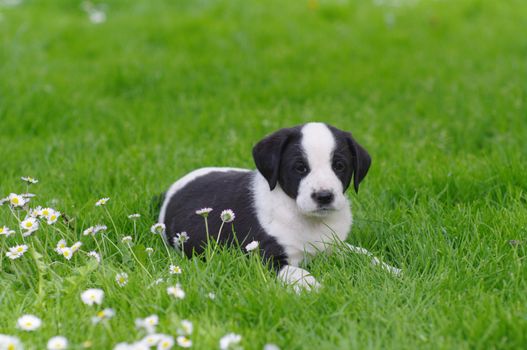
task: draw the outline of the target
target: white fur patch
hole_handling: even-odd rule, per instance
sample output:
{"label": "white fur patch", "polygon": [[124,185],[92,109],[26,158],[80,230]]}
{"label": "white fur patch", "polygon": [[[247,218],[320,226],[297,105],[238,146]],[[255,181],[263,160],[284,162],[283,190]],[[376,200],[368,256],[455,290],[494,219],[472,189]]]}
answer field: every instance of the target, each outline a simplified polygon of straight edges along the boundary
{"label": "white fur patch", "polygon": [[308,162],[310,171],[300,182],[296,201],[300,211],[307,215],[319,216],[319,207],[312,197],[313,192],[330,191],[334,196],[334,200],[332,204],[332,210],[338,210],[346,209],[349,205],[346,197],[343,192],[343,187],[340,180],[332,169],[332,158],[334,150],[336,146],[336,142],[332,133],[326,125],[322,123],[308,123],[301,129],[302,135],[301,144]]}
{"label": "white fur patch", "polygon": [[278,276],[283,282],[289,285],[292,285],[295,291],[298,293],[304,290],[308,291],[312,290],[316,290],[321,286],[316,280],[307,270],[297,267],[289,265],[286,265],[279,271]]}
{"label": "white fur patch", "polygon": [[283,248],[288,257],[288,263],[297,266],[303,261],[306,256],[310,256],[324,250],[337,239],[343,241],[345,240],[351,227],[352,218],[348,200],[346,198],[346,205],[340,210],[334,211],[323,217],[316,217],[306,216],[298,207],[296,201],[288,196],[278,184],[273,191],[269,191],[268,181],[257,171],[254,180],[254,204],[257,217],[263,229],[270,235],[274,237]]}

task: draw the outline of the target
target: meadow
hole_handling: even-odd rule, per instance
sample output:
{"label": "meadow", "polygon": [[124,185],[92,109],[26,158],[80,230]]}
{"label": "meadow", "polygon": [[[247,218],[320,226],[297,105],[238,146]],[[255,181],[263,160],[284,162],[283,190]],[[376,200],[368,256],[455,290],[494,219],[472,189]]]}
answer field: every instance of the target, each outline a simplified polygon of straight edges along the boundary
{"label": "meadow", "polygon": [[[0,0],[0,198],[29,192],[36,194],[23,209],[7,202],[0,206],[0,230],[5,226],[15,233],[0,233],[0,334],[16,337],[25,349],[46,349],[50,337],[65,336],[69,349],[113,349],[117,343],[138,341],[148,334],[148,327],[136,327],[136,320],[157,314],[156,331],[174,338],[173,348],[218,349],[222,338],[231,333],[241,336],[228,348],[261,349],[336,349],[519,349],[527,347],[527,63],[527,3],[523,0],[346,0],[258,1],[170,0],[86,2],[68,0],[34,1]],[[349,190],[355,222],[347,242],[364,247],[405,272],[398,278],[370,265],[367,258],[345,251],[319,256],[309,263],[309,269],[323,286],[319,292],[298,294],[280,284],[270,272],[262,268],[257,256],[220,248],[211,260],[181,258],[173,249],[168,252],[158,234],[150,232],[157,219],[150,200],[183,174],[202,166],[254,167],[250,148],[273,130],[310,121],[322,121],[351,132],[372,156],[372,166],[357,195]],[[39,229],[24,238],[20,223],[37,205],[61,212],[56,222],[41,214]],[[16,321],[28,313],[42,320],[39,329],[26,332]],[[101,304],[86,305],[80,295],[90,288],[105,292]],[[29,249],[19,257],[9,256],[9,248],[25,243]],[[62,238],[71,249],[68,258],[56,246]],[[93,235],[83,232],[96,224],[107,228]],[[35,185],[21,180],[22,175],[39,179]],[[7,338],[0,337],[0,349],[7,349]],[[191,321],[193,329],[184,328],[183,320]],[[95,205],[101,198],[110,198],[104,205]],[[213,208],[212,216],[227,208]]]}

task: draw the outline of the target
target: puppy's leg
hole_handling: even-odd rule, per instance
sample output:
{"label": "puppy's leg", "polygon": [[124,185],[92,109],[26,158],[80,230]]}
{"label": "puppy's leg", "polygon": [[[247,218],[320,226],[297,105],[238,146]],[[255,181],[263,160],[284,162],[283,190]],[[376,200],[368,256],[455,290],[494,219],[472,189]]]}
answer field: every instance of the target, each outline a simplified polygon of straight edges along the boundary
{"label": "puppy's leg", "polygon": [[297,267],[290,265],[284,265],[278,273],[278,277],[285,283],[293,286],[294,290],[298,293],[304,290],[310,291],[312,290],[316,290],[321,286],[315,279],[307,270]]}
{"label": "puppy's leg", "polygon": [[348,248],[353,252],[358,254],[362,254],[367,256],[371,258],[371,263],[375,266],[380,265],[381,268],[397,276],[399,276],[402,274],[402,270],[387,264],[381,261],[371,253],[371,252],[364,248],[351,245],[352,244],[345,243]]}

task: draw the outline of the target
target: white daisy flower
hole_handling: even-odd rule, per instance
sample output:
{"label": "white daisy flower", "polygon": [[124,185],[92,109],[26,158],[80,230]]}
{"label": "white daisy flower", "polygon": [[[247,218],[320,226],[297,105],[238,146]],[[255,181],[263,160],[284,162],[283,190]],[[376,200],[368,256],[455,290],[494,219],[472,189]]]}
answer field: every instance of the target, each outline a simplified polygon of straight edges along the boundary
{"label": "white daisy flower", "polygon": [[82,242],[78,241],[79,242],[74,243],[71,247],[73,253],[74,253],[79,250],[82,245]]}
{"label": "white daisy flower", "polygon": [[25,230],[26,230],[26,233],[31,233],[35,231],[39,228],[39,223],[36,218],[30,217],[25,218],[20,224],[20,227]]}
{"label": "white daisy flower", "polygon": [[21,181],[22,180],[28,183],[29,184],[35,184],[39,182],[37,179],[33,178],[28,176],[29,177],[21,177]]}
{"label": "white daisy flower", "polygon": [[88,289],[81,294],[81,300],[82,300],[84,304],[92,306],[92,305],[96,304],[101,305],[104,297],[104,291],[100,289],[96,289],[92,288],[93,289]]}
{"label": "white daisy flower", "polygon": [[61,249],[61,254],[65,259],[70,260],[71,260],[72,256],[73,256],[73,252],[71,248],[70,247],[66,247]]}
{"label": "white daisy flower", "polygon": [[173,296],[178,299],[184,299],[186,294],[185,293],[180,284],[178,283],[177,282],[176,286],[171,286],[167,288],[167,292],[168,294]]}
{"label": "white daisy flower", "polygon": [[237,334],[233,333],[228,333],[228,334],[221,338],[219,343],[220,345],[220,349],[223,350],[227,350],[232,347],[231,346],[239,344],[241,340],[241,336]]}
{"label": "white daisy flower", "polygon": [[171,349],[172,348],[174,344],[174,340],[173,337],[166,335],[162,335],[158,343],[157,348],[159,350]]}
{"label": "white daisy flower", "polygon": [[209,299],[214,300],[215,300],[216,296],[217,295],[213,292],[209,292],[207,296],[208,296]]}
{"label": "white daisy flower", "polygon": [[67,243],[66,240],[62,239],[57,243],[55,250],[57,253],[62,254],[62,249],[66,248],[67,247]]}
{"label": "white daisy flower", "polygon": [[164,234],[166,229],[166,228],[165,224],[161,223],[157,223],[153,225],[152,224],[151,231],[154,234]]}
{"label": "white daisy flower", "polygon": [[226,209],[228,210],[223,210],[220,215],[221,220],[225,223],[229,223],[233,221],[235,219],[235,215],[233,211],[230,209]]}
{"label": "white daisy flower", "polygon": [[148,248],[145,248],[146,253],[149,255],[153,254],[154,253],[154,249],[150,247],[146,247]]}
{"label": "white daisy flower", "polygon": [[12,336],[0,334],[0,349],[13,350],[23,350],[23,346],[19,338]]}
{"label": "white daisy flower", "polygon": [[4,236],[8,237],[13,234],[15,233],[15,231],[10,229],[6,226],[1,226],[0,229],[0,236]]}
{"label": "white daisy flower", "polygon": [[50,350],[62,350],[67,349],[68,345],[68,341],[65,337],[61,336],[53,336],[55,337],[50,338],[47,344],[47,349]]}
{"label": "white daisy flower", "polygon": [[158,325],[159,319],[157,315],[151,315],[143,319],[136,319],[135,322],[137,328],[144,328],[147,332],[147,333],[151,334],[155,333],[155,327]]}
{"label": "white daisy flower", "polygon": [[23,193],[19,195],[26,199],[30,199],[36,197],[36,194],[32,193]]}
{"label": "white daisy flower", "polygon": [[132,237],[130,236],[125,236],[120,240],[124,243],[128,243],[132,242]]}
{"label": "white daisy flower", "polygon": [[128,274],[124,272],[121,272],[116,275],[115,279],[117,283],[120,287],[124,287],[128,282]]}
{"label": "white daisy flower", "polygon": [[193,324],[191,321],[187,320],[182,320],[180,326],[182,327],[178,329],[177,332],[179,335],[183,335],[190,336],[193,332]]}
{"label": "white daisy flower", "polygon": [[42,207],[41,206],[37,206],[37,207],[33,209],[29,208],[27,216],[35,218],[40,217],[40,213],[42,209]]}
{"label": "white daisy flower", "polygon": [[92,323],[95,324],[96,324],[104,320],[110,319],[111,318],[115,316],[115,310],[111,308],[107,308],[103,310],[98,312],[96,315],[97,316],[92,317]]}
{"label": "white daisy flower", "polygon": [[38,207],[34,209],[37,211],[37,215],[42,218],[47,218],[54,210],[51,208],[44,208]]}
{"label": "white daisy flower", "polygon": [[106,198],[102,198],[98,200],[95,204],[95,206],[102,206],[106,205],[106,203],[111,199],[108,197],[104,197]]}
{"label": "white daisy flower", "polygon": [[6,252],[6,256],[9,258],[13,260],[19,258],[24,255],[24,253],[28,250],[28,246],[26,245],[16,245],[18,246],[10,247],[8,252]]}
{"label": "white daisy flower", "polygon": [[270,344],[265,344],[263,350],[280,350],[280,349],[277,345],[269,343]]}
{"label": "white daisy flower", "polygon": [[33,331],[37,329],[41,326],[42,322],[41,319],[33,315],[29,314],[20,317],[17,321],[17,327],[25,331]]}
{"label": "white daisy flower", "polygon": [[246,245],[245,249],[249,252],[254,250],[258,248],[259,246],[259,242],[257,241],[252,241],[252,242]]}
{"label": "white daisy flower", "polygon": [[103,225],[98,225],[87,228],[83,231],[83,235],[87,236],[88,235],[92,235],[92,236],[98,233],[99,232],[107,230],[107,226]]}
{"label": "white daisy flower", "polygon": [[184,336],[179,336],[176,338],[177,344],[181,347],[186,348],[190,348],[192,345],[192,341],[188,338]]}
{"label": "white daisy flower", "polygon": [[135,350],[134,345],[129,344],[129,343],[128,343],[123,342],[116,344],[113,349],[114,350]]}
{"label": "white daisy flower", "polygon": [[214,209],[210,208],[204,208],[200,209],[195,212],[196,214],[201,216],[205,218],[209,216],[207,215]]}
{"label": "white daisy flower", "polygon": [[172,274],[180,274],[182,273],[182,269],[178,266],[176,266],[172,264],[171,264],[169,268],[169,273]]}
{"label": "white daisy flower", "polygon": [[144,337],[140,342],[144,344],[149,347],[151,347],[156,346],[159,342],[162,336],[162,334],[152,333],[154,334],[149,334]]}
{"label": "white daisy flower", "polygon": [[92,8],[88,13],[89,18],[90,22],[95,23],[93,24],[98,24],[102,23],[106,21],[106,13],[102,10],[94,8]]}
{"label": "white daisy flower", "polygon": [[20,195],[13,193],[11,193],[8,198],[10,205],[14,207],[20,207],[24,206],[27,202],[27,200],[23,197]]}
{"label": "white daisy flower", "polygon": [[141,216],[140,214],[136,213],[137,214],[132,214],[128,215],[128,218],[134,220],[140,218]]}
{"label": "white daisy flower", "polygon": [[179,247],[180,247],[189,240],[189,234],[188,236],[187,232],[180,232],[182,233],[177,233],[175,237],[173,239],[174,246]]}
{"label": "white daisy flower", "polygon": [[46,217],[47,219],[47,223],[48,225],[52,225],[52,224],[56,223],[61,214],[60,212],[54,210]]}
{"label": "white daisy flower", "polygon": [[86,254],[89,256],[95,258],[95,259],[99,264],[101,260],[100,254],[95,251],[90,251],[90,252]]}

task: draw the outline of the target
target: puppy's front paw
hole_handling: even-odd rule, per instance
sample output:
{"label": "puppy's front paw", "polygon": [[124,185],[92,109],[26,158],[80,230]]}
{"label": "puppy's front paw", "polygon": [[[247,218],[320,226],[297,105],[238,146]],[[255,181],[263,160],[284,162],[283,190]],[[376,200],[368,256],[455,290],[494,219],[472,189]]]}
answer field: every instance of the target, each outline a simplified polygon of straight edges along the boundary
{"label": "puppy's front paw", "polygon": [[282,268],[278,274],[278,276],[285,284],[292,285],[295,292],[299,293],[303,291],[315,291],[319,289],[321,285],[317,282],[315,278],[306,270],[301,268],[289,265],[287,265]]}

